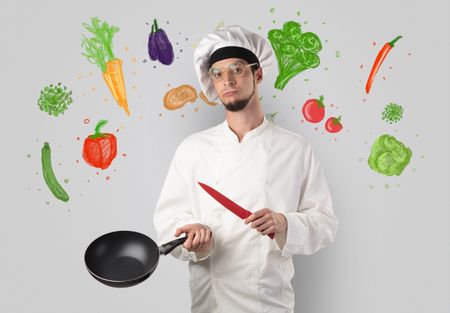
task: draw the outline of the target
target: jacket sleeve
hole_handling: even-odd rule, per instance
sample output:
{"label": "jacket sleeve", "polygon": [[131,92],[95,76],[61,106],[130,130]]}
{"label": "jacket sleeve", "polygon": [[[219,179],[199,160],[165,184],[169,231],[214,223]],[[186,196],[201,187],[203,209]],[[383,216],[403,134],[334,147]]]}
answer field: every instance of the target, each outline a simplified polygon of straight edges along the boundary
{"label": "jacket sleeve", "polygon": [[332,204],[330,192],[324,174],[316,157],[308,143],[302,168],[303,175],[301,175],[301,187],[299,201],[296,212],[291,212],[286,214],[288,225],[285,242],[282,252],[282,256],[291,256],[297,254],[307,255],[312,254],[334,241],[338,225],[338,220],[334,214]]}
{"label": "jacket sleeve", "polygon": [[[187,224],[202,223],[199,219],[196,219],[193,215],[191,208],[192,201],[191,200],[192,195],[190,190],[188,181],[182,172],[183,165],[182,161],[181,144],[176,151],[172,160],[167,174],[154,212],[153,221],[157,234],[159,244],[163,244],[175,239],[175,233],[176,229]],[[204,253],[189,252],[183,246],[179,246],[170,253],[175,257],[184,261],[197,261],[205,259],[211,254],[212,250]]]}

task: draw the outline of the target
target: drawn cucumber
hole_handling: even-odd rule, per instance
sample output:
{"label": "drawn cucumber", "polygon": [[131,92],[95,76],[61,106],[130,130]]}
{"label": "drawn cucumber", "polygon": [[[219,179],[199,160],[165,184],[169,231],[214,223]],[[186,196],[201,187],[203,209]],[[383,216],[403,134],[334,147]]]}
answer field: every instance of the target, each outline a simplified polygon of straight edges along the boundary
{"label": "drawn cucumber", "polygon": [[46,141],[41,151],[41,155],[42,169],[44,179],[48,187],[55,197],[65,202],[69,201],[69,196],[59,183],[56,178],[53,171],[51,160],[51,150],[49,145]]}

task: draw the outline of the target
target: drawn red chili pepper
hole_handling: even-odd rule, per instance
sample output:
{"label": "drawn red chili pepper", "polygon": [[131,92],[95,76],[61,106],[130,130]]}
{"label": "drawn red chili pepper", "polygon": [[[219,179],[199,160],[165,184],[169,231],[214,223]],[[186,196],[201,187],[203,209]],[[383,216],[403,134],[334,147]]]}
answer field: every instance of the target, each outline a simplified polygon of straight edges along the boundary
{"label": "drawn red chili pepper", "polygon": [[313,123],[317,123],[321,121],[324,117],[325,113],[325,108],[323,103],[324,97],[322,96],[321,95],[319,99],[308,99],[304,104],[302,108],[302,113],[305,119],[310,122]]}
{"label": "drawn red chili pepper", "polygon": [[367,94],[368,94],[371,88],[374,79],[381,65],[385,59],[388,53],[394,46],[394,44],[403,36],[398,36],[393,40],[391,41],[386,43],[379,52],[375,60],[372,68],[367,81],[365,89]]}
{"label": "drawn red chili pepper", "polygon": [[117,154],[117,142],[116,138],[113,134],[109,133],[101,133],[100,129],[107,124],[107,120],[100,120],[97,124],[95,128],[95,133],[92,135],[90,135],[85,139],[83,147],[83,159],[90,165],[94,167],[104,169],[108,168],[113,160]]}
{"label": "drawn red chili pepper", "polygon": [[343,128],[343,127],[341,123],[341,116],[337,117],[339,118],[333,117],[328,118],[326,122],[325,123],[325,128],[328,132],[332,133],[336,133],[342,130]]}

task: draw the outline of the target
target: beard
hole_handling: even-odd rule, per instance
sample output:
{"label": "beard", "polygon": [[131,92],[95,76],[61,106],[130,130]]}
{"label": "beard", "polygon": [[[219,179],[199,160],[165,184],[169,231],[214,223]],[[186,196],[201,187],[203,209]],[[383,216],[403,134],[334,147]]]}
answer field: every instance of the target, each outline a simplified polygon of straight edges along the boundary
{"label": "beard", "polygon": [[222,100],[222,103],[227,111],[236,112],[243,110],[248,104],[255,93],[255,83],[253,80],[253,90],[250,96],[246,98],[234,101],[235,102],[224,103]]}

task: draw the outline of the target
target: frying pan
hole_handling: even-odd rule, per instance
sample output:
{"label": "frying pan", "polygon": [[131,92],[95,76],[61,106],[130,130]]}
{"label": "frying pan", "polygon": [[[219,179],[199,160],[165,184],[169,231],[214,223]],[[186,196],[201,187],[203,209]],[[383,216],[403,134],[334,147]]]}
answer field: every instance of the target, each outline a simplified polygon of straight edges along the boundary
{"label": "frying pan", "polygon": [[113,287],[129,287],[137,284],[145,280],[153,273],[157,266],[161,254],[167,255],[175,248],[185,242],[187,237],[179,238],[162,245],[158,246],[152,239],[141,233],[130,231],[114,231],[101,236],[94,240],[87,248],[84,256],[87,269],[92,276],[103,284]]}

